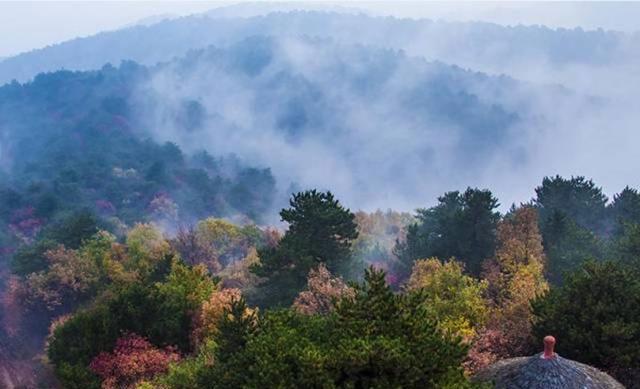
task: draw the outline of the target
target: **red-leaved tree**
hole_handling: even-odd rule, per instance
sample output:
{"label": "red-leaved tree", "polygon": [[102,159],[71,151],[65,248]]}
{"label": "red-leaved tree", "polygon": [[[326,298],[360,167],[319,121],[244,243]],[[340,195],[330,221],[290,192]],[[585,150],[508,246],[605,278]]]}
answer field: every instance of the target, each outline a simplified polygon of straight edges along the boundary
{"label": "red-leaved tree", "polygon": [[110,353],[102,352],[91,361],[90,369],[103,379],[102,387],[106,389],[117,388],[133,388],[142,380],[152,379],[155,375],[166,372],[171,362],[179,361],[180,357],[175,348],[171,347],[160,349],[154,346],[141,336],[134,334],[127,334],[117,340],[114,350]]}

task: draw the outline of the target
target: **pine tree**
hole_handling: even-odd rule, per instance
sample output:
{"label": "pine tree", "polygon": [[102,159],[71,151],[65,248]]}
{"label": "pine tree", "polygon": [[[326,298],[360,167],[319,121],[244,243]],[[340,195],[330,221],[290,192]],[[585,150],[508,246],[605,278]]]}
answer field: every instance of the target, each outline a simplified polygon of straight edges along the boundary
{"label": "pine tree", "polygon": [[267,247],[259,250],[260,264],[252,270],[259,276],[268,278],[259,294],[268,298],[262,301],[263,305],[289,306],[306,282],[306,277],[310,270],[323,263],[331,273],[336,273],[342,264],[350,259],[351,243],[358,235],[354,219],[355,215],[341,205],[331,192],[324,193],[313,190],[295,194],[290,201],[290,208],[282,210],[280,214],[283,221],[289,223],[289,229],[276,247]]}
{"label": "pine tree", "polygon": [[415,260],[434,257],[441,258],[455,258],[465,264],[465,269],[473,275],[479,275],[481,271],[482,261],[494,255],[496,226],[500,216],[496,209],[499,203],[490,191],[469,188],[463,193],[455,191],[446,193],[438,199],[439,204],[431,208],[418,210],[417,218],[418,222],[408,228],[406,241],[397,243],[394,252],[398,257],[401,265],[399,270],[404,277],[408,277]]}

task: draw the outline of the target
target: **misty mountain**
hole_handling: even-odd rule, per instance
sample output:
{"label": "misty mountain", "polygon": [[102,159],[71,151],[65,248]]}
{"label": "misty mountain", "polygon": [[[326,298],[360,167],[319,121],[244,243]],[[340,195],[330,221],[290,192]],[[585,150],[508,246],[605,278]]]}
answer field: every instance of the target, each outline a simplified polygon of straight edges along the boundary
{"label": "misty mountain", "polygon": [[[342,43],[326,38],[274,37],[251,37],[229,46],[190,51],[184,57],[149,67],[127,62],[118,68],[107,66],[98,71],[43,74],[27,85],[10,84],[1,89],[3,149],[0,158],[10,173],[24,181],[51,178],[51,171],[65,172],[64,163],[51,169],[49,161],[62,161],[59,156],[86,144],[80,152],[132,149],[129,144],[152,138],[159,155],[165,142],[178,145],[187,155],[177,152],[189,169],[188,157],[206,151],[215,156],[237,155],[244,162],[261,169],[270,168],[275,178],[281,205],[293,188],[318,187],[335,190],[347,203],[366,209],[391,206],[407,210],[420,205],[424,198],[435,198],[440,192],[466,185],[488,185],[496,174],[508,178],[529,167],[545,131],[556,128],[555,118],[539,106],[552,98],[558,106],[579,101],[588,106],[588,101],[562,88],[541,87],[502,76],[496,77],[408,55],[402,51]],[[251,186],[254,179],[265,184],[242,190],[245,196],[229,198],[214,206],[190,196],[167,190],[186,215],[204,213],[208,206],[222,214],[236,208],[256,216],[270,207],[255,197],[270,180],[257,175],[242,184]],[[153,162],[136,160],[134,149],[124,162],[110,159],[97,164],[101,175],[113,175],[110,168],[149,170]],[[164,189],[158,188],[134,203],[139,211]],[[206,173],[214,180],[229,169],[219,167]],[[176,187],[196,185],[195,177]],[[83,176],[93,175],[87,162]],[[114,198],[115,203],[129,203],[130,199]],[[93,202],[101,200],[98,195],[91,196]],[[33,157],[41,164],[34,168]]]}
{"label": "misty mountain", "polygon": [[132,60],[149,66],[183,55],[189,50],[203,48],[209,45],[228,46],[254,35],[285,36],[309,36],[329,38],[343,44],[365,44],[403,50],[411,54],[492,73],[503,73],[523,78],[541,79],[546,82],[571,81],[548,74],[547,70],[561,71],[574,66],[599,67],[607,65],[626,66],[629,61],[637,65],[640,36],[610,31],[586,31],[579,28],[571,30],[532,26],[506,27],[488,23],[471,22],[467,23],[375,17],[359,14],[307,11],[275,12],[264,16],[232,17],[237,14],[247,14],[247,10],[231,7],[217,9],[205,14],[166,20],[150,25],[140,25],[77,39],[14,56],[0,63],[0,83],[14,79],[25,81],[39,73],[61,69],[78,70],[99,69],[104,63],[118,63],[123,60]]}
{"label": "misty mountain", "polygon": [[[267,387],[474,386],[468,379],[494,361],[537,353],[532,339],[561,334],[558,352],[617,376],[630,388],[638,381],[640,333],[640,287],[640,212],[637,91],[640,86],[640,34],[517,26],[374,17],[355,9],[305,4],[306,11],[297,11],[298,4],[246,3],[187,17],[158,15],[117,30],[74,40],[0,60],[0,387],[96,388],[101,387]],[[582,321],[575,295],[594,306]],[[545,337],[545,357],[554,358],[552,341]]]}
{"label": "misty mountain", "polygon": [[125,63],[117,69],[108,66],[99,71],[83,72],[62,71],[37,76],[33,82],[22,85],[14,83],[0,87],[0,163],[2,170],[0,177],[0,246],[9,251],[15,246],[14,237],[27,243],[49,224],[65,218],[75,212],[88,210],[108,223],[111,229],[117,231],[127,225],[146,220],[175,226],[208,215],[228,216],[245,215],[258,220],[271,209],[275,183],[269,169],[251,167],[232,156],[213,156],[204,152],[186,155],[175,144],[158,142],[140,135],[130,103],[134,86],[149,76],[146,69],[133,63]]}
{"label": "misty mountain", "polygon": [[[397,51],[338,44],[330,40],[254,37],[225,48],[212,47],[191,52],[183,58],[149,68],[127,61],[117,68],[109,65],[98,71],[80,72],[61,71],[37,76],[30,84],[9,83],[0,89],[0,159],[3,169],[5,216],[6,225],[55,218],[57,210],[85,206],[127,223],[154,215],[163,217],[175,207],[181,218],[214,214],[223,215],[239,212],[256,218],[268,211],[275,191],[271,168],[284,199],[292,186],[330,186],[351,201],[362,200],[361,207],[370,207],[384,201],[413,204],[433,183],[445,179],[449,186],[477,174],[498,152],[516,163],[521,159],[517,138],[523,139],[517,128],[529,114],[526,100],[504,99],[507,90],[511,96],[520,88],[524,97],[529,87],[506,77],[497,78],[415,58]],[[445,172],[470,165],[453,180]],[[386,182],[387,192],[377,197],[370,194]],[[403,192],[410,185],[421,189],[409,196]],[[24,209],[25,215],[11,214],[16,209]]]}
{"label": "misty mountain", "polygon": [[132,96],[142,128],[151,130],[146,135],[163,142],[174,142],[189,153],[204,148],[217,156],[232,152],[253,165],[271,167],[285,199],[290,186],[331,188],[349,203],[367,209],[393,205],[405,209],[416,207],[425,196],[436,197],[444,188],[455,188],[470,180],[485,185],[482,178],[507,164],[512,171],[526,166],[536,143],[531,138],[548,120],[537,109],[538,99],[553,97],[560,103],[572,94],[561,88],[540,88],[505,77],[492,77],[441,63],[408,56],[404,52],[359,45],[344,45],[328,39],[308,38],[252,37],[226,48],[213,47],[190,52],[184,58],[151,67],[148,79],[139,85]]}

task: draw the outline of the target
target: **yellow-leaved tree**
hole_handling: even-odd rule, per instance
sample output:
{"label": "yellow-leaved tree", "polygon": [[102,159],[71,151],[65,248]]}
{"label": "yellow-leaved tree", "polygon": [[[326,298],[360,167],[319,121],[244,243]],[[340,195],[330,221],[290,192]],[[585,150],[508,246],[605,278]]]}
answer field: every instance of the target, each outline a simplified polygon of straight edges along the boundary
{"label": "yellow-leaved tree", "polygon": [[531,332],[533,316],[530,305],[531,301],[547,292],[549,287],[544,275],[545,257],[538,225],[538,216],[535,207],[523,206],[511,211],[499,224],[497,230],[497,247],[495,256],[484,263],[484,276],[488,283],[488,295],[492,304],[490,320],[482,334],[477,339],[470,353],[470,359],[475,361],[471,370],[476,370],[498,359],[526,355],[532,352],[529,348],[533,341]]}
{"label": "yellow-leaved tree", "polygon": [[487,318],[488,309],[487,304],[483,296],[487,287],[486,282],[478,280],[464,273],[464,268],[462,264],[454,260],[443,262],[436,258],[429,258],[415,261],[410,278],[405,287],[408,293],[417,293],[423,301],[423,306],[430,311],[432,315],[438,322],[440,329],[449,333],[460,336],[464,342],[468,343],[475,337],[477,330],[483,326]]}

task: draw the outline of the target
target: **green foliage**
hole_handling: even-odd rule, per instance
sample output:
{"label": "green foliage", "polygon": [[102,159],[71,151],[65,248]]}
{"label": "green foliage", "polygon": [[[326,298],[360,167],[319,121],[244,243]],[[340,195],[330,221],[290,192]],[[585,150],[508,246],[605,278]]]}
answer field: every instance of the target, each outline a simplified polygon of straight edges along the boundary
{"label": "green foliage", "polygon": [[92,212],[86,209],[71,214],[58,223],[47,228],[44,233],[45,237],[58,243],[63,245],[67,248],[75,249],[80,247],[84,240],[94,235],[98,230],[98,221]]}
{"label": "green foliage", "polygon": [[147,275],[162,258],[169,252],[170,248],[168,243],[164,238],[161,232],[153,224],[144,224],[138,223],[127,233],[126,242],[128,249],[128,259],[124,266],[129,269],[134,269],[142,275]]}
{"label": "green foliage", "polygon": [[170,365],[169,370],[166,374],[157,377],[155,381],[147,386],[138,386],[138,389],[148,388],[151,389],[156,388],[189,389],[198,388],[198,380],[204,380],[208,370],[213,366],[216,343],[210,340],[200,348],[196,356],[182,360],[181,362]]}
{"label": "green foliage", "polygon": [[610,258],[615,258],[628,264],[631,264],[637,267],[640,267],[640,224],[632,223],[628,222],[620,226],[615,237],[610,243],[609,252],[608,254]]}
{"label": "green foliage", "polygon": [[45,252],[56,247],[57,243],[51,240],[43,239],[31,245],[25,245],[20,247],[12,258],[11,267],[14,274],[25,276],[28,274],[44,270],[48,267],[48,263],[45,257]]}
{"label": "green foliage", "polygon": [[601,188],[597,187],[593,181],[580,176],[565,179],[557,175],[553,177],[545,177],[541,185],[535,189],[536,195],[534,205],[538,208],[542,225],[559,211],[573,220],[581,227],[597,233],[603,232],[605,227],[605,221],[607,197],[603,193]]}
{"label": "green foliage", "polygon": [[401,263],[400,274],[404,278],[408,277],[415,259],[434,257],[443,258],[450,258],[454,257],[464,263],[467,271],[474,275],[480,275],[482,261],[492,256],[495,249],[495,236],[499,213],[495,211],[498,206],[498,202],[488,190],[482,190],[469,188],[463,193],[456,191],[446,193],[438,199],[439,204],[431,208],[418,210],[416,217],[418,222],[408,227],[406,241],[398,242],[394,251],[399,258]]}
{"label": "green foliage", "polygon": [[543,243],[547,259],[547,279],[554,285],[561,285],[565,274],[579,268],[582,263],[588,259],[596,259],[601,258],[603,249],[601,240],[592,232],[580,226],[569,217],[562,212],[558,211],[547,217],[542,223],[541,228],[543,239]]}
{"label": "green foliage", "polygon": [[101,389],[100,379],[86,366],[79,364],[72,365],[65,362],[55,367],[55,372],[60,382],[64,384],[64,388],[75,389]]}
{"label": "green foliage", "polygon": [[[189,254],[190,263],[207,263],[209,256],[231,262],[220,274],[228,288],[237,280],[248,283],[252,298],[268,308],[289,305],[306,283],[308,271],[321,265],[338,273],[353,266],[351,248],[355,240],[360,250],[382,258],[387,251],[391,237],[401,236],[406,215],[359,215],[358,222],[368,235],[358,241],[355,216],[328,193],[311,191],[295,194],[281,216],[290,226],[283,238],[251,225],[241,227],[217,218],[204,219],[179,242],[168,242],[153,224],[136,224],[126,235],[126,246],[108,232],[86,235],[96,227],[88,215],[76,214],[42,230],[33,245],[23,247],[14,258],[14,267],[24,273],[31,291],[67,309],[75,309],[97,295],[96,299],[54,330],[47,353],[64,387],[97,387],[100,383],[87,366],[102,351],[110,352],[123,333],[132,332],[148,339],[155,347],[177,346],[184,358],[165,373],[141,383],[141,387],[187,388],[272,387],[410,388],[425,387],[465,388],[469,386],[461,370],[468,346],[474,346],[479,366],[497,356],[528,354],[532,317],[529,302],[548,290],[543,275],[544,266],[556,284],[561,284],[564,273],[574,271],[565,284],[535,303],[537,337],[549,333],[558,336],[560,353],[616,372],[633,369],[638,347],[638,273],[619,263],[591,263],[576,271],[588,257],[603,257],[604,240],[559,208],[539,222],[545,239],[542,246],[536,215],[544,208],[527,206],[513,210],[501,220],[495,209],[498,201],[489,192],[470,188],[464,193],[445,193],[436,207],[418,211],[417,222],[409,227],[406,241],[397,245],[402,277],[408,277],[407,265],[414,268],[403,293],[395,294],[382,271],[367,269],[363,283],[347,286],[319,283],[317,291],[333,296],[329,286],[349,289],[330,302],[333,309],[309,310],[305,316],[290,309],[261,311],[260,316],[241,299],[221,305],[211,297],[218,287],[203,265],[189,266],[179,261],[175,250]],[[608,210],[620,220],[606,253],[628,264],[636,263],[640,249],[640,227],[634,223],[634,192],[627,189]],[[454,261],[443,263],[435,259],[413,261],[425,252],[462,253],[468,266],[482,266],[484,282],[464,273],[465,266]],[[215,331],[203,331],[199,340],[196,334],[206,302],[222,307],[209,324]],[[592,339],[616,345],[595,351]],[[181,160],[181,154],[168,146],[168,160]],[[502,342],[494,349],[484,343],[499,335]],[[68,228],[83,238],[74,240],[58,228]],[[63,240],[76,249],[56,247],[56,240]],[[261,281],[247,276],[266,278],[256,289],[250,286]],[[376,236],[382,237],[384,247],[376,247]],[[240,296],[240,290],[224,289],[233,296]],[[485,305],[487,294],[495,306]],[[613,358],[612,350],[623,350]],[[232,262],[246,256],[244,262]]]}
{"label": "green foliage", "polygon": [[610,229],[615,236],[623,233],[625,224],[636,224],[640,223],[640,192],[637,190],[627,186],[618,194],[614,195],[613,200],[607,208],[608,218],[612,225]]}
{"label": "green foliage", "polygon": [[[304,317],[287,310],[269,312],[261,320],[259,331],[254,336],[246,338],[246,344],[228,359],[216,359],[223,362],[213,371],[215,388],[236,387],[271,387],[292,388],[304,386],[317,387],[329,387],[330,379],[323,363],[325,358],[324,354],[320,349],[325,347],[318,339],[324,328],[322,318],[316,317],[310,318]],[[201,387],[206,387],[206,381],[201,381]],[[325,341],[327,336],[322,336]]]}
{"label": "green foliage", "polygon": [[215,289],[215,284],[208,274],[207,269],[200,265],[190,268],[174,260],[171,271],[165,282],[156,284],[152,298],[155,303],[156,314],[149,331],[152,339],[162,340],[160,344],[177,346],[183,350],[190,350],[190,342],[191,324],[194,313]]}
{"label": "green foliage", "polygon": [[240,373],[244,370],[250,368],[249,364],[253,362],[254,355],[250,355],[246,350],[246,346],[252,335],[256,332],[257,318],[254,313],[249,310],[244,299],[240,298],[231,302],[230,308],[225,308],[221,319],[218,324],[218,333],[215,339],[217,346],[214,352],[213,366],[208,368],[200,368],[197,376],[198,388],[220,388],[243,387],[248,377],[247,373]]}
{"label": "green foliage", "polygon": [[[49,344],[48,355],[58,372],[71,366],[71,371],[84,371],[80,367],[86,367],[92,359],[101,352],[112,350],[117,339],[125,332],[132,332],[147,338],[156,346],[177,346],[183,351],[190,351],[191,318],[194,312],[215,288],[215,284],[209,277],[205,269],[199,267],[191,268],[174,261],[171,271],[166,281],[154,284],[146,284],[138,282],[117,286],[104,293],[92,307],[74,314],[69,320],[55,330]],[[69,383],[74,381],[69,377]]]}
{"label": "green foliage", "polygon": [[48,267],[48,263],[45,257],[45,252],[56,247],[61,244],[68,248],[76,249],[81,245],[84,240],[89,238],[97,232],[97,220],[89,211],[85,210],[72,213],[58,222],[51,225],[39,234],[35,243],[28,245],[22,245],[13,257],[11,265],[14,273],[23,276],[27,274],[44,270]]}
{"label": "green foliage", "polygon": [[219,348],[213,366],[203,374],[198,387],[227,388],[271,387],[290,388],[308,387],[339,388],[460,388],[469,387],[460,367],[466,351],[457,341],[440,333],[417,299],[403,295],[395,295],[385,281],[383,272],[368,270],[365,276],[365,283],[358,286],[355,298],[341,300],[334,315],[302,315],[290,310],[269,311],[260,318],[257,328],[253,327],[252,322],[244,313],[246,308],[240,303],[232,308],[217,340],[232,339],[228,344]]}
{"label": "green foliage", "polygon": [[307,273],[320,263],[324,263],[330,271],[335,273],[341,265],[350,259],[351,242],[358,237],[353,213],[341,205],[331,192],[322,193],[312,190],[295,194],[290,201],[290,208],[280,211],[281,219],[289,224],[288,230],[275,248],[268,247],[259,250],[260,264],[254,268],[256,275],[269,278],[260,293],[269,297],[262,303],[266,305],[290,305],[297,294],[305,286]]}
{"label": "green foliage", "polygon": [[588,262],[569,276],[562,287],[552,289],[549,295],[533,303],[533,309],[537,319],[534,326],[534,333],[538,339],[550,334],[558,339],[557,350],[560,355],[602,368],[615,371],[630,368],[637,368],[637,363],[640,359],[640,279],[638,271],[616,262]]}
{"label": "green foliage", "polygon": [[435,319],[423,305],[423,299],[413,294],[394,294],[386,283],[384,272],[370,269],[365,272],[365,282],[357,286],[355,298],[342,300],[338,305],[336,312],[337,349],[333,355],[337,359],[338,381],[346,387],[419,387],[464,387],[466,383],[461,370],[461,363],[466,353],[466,348],[459,343],[459,338],[452,337],[439,331]]}
{"label": "green foliage", "polygon": [[[125,62],[118,68],[110,66],[92,72],[74,72],[64,71],[40,75],[31,82],[0,87],[0,115],[3,119],[3,153],[11,156],[11,162],[1,174],[0,191],[0,236],[9,234],[18,236],[9,246],[16,249],[18,240],[30,242],[41,232],[37,239],[47,238],[74,249],[80,246],[82,240],[96,232],[96,224],[103,227],[166,219],[173,221],[191,221],[195,217],[228,216],[240,213],[257,219],[270,209],[275,191],[275,181],[270,170],[247,167],[234,158],[214,158],[206,154],[211,163],[201,163],[200,158],[189,158],[173,143],[159,144],[149,139],[138,127],[138,111],[132,108],[130,99],[136,85],[147,80],[148,74],[144,68],[131,62]],[[16,266],[23,274],[43,269],[36,262],[33,266]]]}

